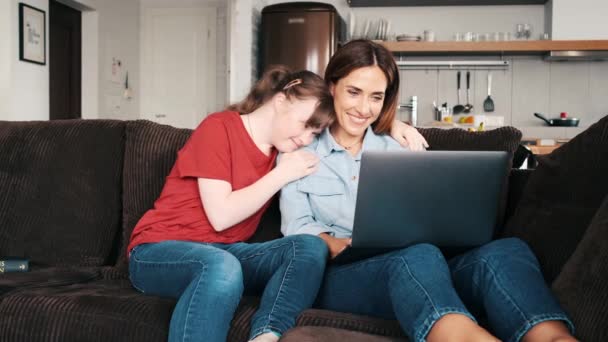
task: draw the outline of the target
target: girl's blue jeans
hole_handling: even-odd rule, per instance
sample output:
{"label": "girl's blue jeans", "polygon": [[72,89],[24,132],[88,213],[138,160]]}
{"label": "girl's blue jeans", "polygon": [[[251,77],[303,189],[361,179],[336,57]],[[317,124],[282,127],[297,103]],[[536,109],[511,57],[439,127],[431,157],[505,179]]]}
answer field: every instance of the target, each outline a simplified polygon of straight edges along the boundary
{"label": "girl's blue jeans", "polygon": [[172,315],[169,330],[169,341],[192,341],[225,342],[232,318],[243,293],[262,296],[260,306],[252,319],[250,338],[270,332],[280,335],[293,326],[299,313],[313,304],[324,274],[328,251],[325,242],[316,236],[304,235],[296,235],[262,243],[209,244],[181,241],[167,241],[136,246],[131,252],[129,263],[130,278],[134,287],[145,294],[169,297],[178,299]]}

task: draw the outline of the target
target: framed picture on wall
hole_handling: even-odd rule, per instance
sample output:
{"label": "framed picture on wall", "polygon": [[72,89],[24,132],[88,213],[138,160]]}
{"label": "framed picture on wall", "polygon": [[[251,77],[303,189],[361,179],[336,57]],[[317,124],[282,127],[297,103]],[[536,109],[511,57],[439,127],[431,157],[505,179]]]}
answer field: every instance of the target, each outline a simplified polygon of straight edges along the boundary
{"label": "framed picture on wall", "polygon": [[19,3],[19,35],[20,41],[19,46],[20,56],[20,60],[45,65],[46,63],[46,23],[45,12],[39,9],[30,6],[23,3]]}

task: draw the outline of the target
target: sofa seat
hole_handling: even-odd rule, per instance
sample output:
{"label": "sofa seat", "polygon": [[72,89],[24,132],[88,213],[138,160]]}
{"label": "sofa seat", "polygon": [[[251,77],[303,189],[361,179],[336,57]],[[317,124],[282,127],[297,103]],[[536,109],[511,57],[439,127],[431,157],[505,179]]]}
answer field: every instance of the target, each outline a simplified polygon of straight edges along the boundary
{"label": "sofa seat", "polygon": [[95,280],[89,283],[61,286],[28,288],[11,292],[2,297],[0,304],[0,341],[10,341],[14,342],[57,341],[67,342],[74,341],[157,341],[166,340],[171,313],[175,302],[171,299],[152,296],[144,296],[134,290],[128,281]]}
{"label": "sofa seat", "polygon": [[405,338],[405,334],[396,320],[389,320],[378,318],[326,310],[316,309],[305,310],[298,318],[296,326],[317,326],[338,328],[353,331],[396,338]]}
{"label": "sofa seat", "polygon": [[360,342],[404,342],[409,341],[405,338],[390,337],[382,336],[372,335],[355,331],[349,331],[337,328],[323,327],[315,327],[305,326],[303,327],[297,327],[288,331],[282,338],[280,342],[333,342],[337,341]]}
{"label": "sofa seat", "polygon": [[[301,327],[312,328],[311,333],[323,331],[318,329],[334,328],[329,332],[351,332],[356,334],[352,336],[374,337],[382,337],[389,338],[377,341],[407,341],[404,333],[396,320],[388,320],[358,315],[318,309],[307,309],[298,317],[295,329],[300,329]],[[233,319],[228,337],[228,342],[240,342],[247,341],[249,335],[251,318],[257,309],[259,304],[259,298],[245,296],[241,301]],[[331,338],[321,341],[337,341],[338,339],[333,340]],[[300,341],[292,336],[290,341]],[[304,336],[299,333],[295,336]],[[351,341],[348,337],[347,341]],[[360,341],[356,339],[352,341]]]}
{"label": "sofa seat", "polygon": [[44,287],[50,287],[68,285],[79,283],[83,283],[100,278],[100,268],[94,267],[44,267],[44,268],[32,266],[29,272],[5,273],[0,277],[0,297],[12,291]]}
{"label": "sofa seat", "polygon": [[[88,274],[84,271],[65,274],[66,278],[60,279],[60,273],[52,274],[53,269],[13,275],[30,275],[29,281],[36,287],[23,287],[13,292],[6,292],[0,301],[0,341],[20,342],[51,341],[115,341],[166,341],[172,311],[175,304],[175,299],[143,295],[135,290],[127,279],[111,279],[96,280],[86,283],[74,283],[78,281],[86,281],[85,276],[89,276],[89,280],[99,278],[99,269]],[[247,341],[250,328],[250,320],[259,305],[259,297],[246,296],[242,300],[233,320],[228,339],[231,342]],[[49,278],[45,284],[42,279],[46,274]],[[0,284],[7,283],[4,279],[0,279]],[[39,277],[35,278],[31,275],[39,273]]]}

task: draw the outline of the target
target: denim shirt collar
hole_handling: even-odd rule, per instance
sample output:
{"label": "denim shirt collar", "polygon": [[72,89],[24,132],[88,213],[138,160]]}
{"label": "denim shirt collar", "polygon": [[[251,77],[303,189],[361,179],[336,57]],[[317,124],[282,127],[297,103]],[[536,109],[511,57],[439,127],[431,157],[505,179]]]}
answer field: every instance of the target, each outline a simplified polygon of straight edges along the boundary
{"label": "denim shirt collar", "polygon": [[[330,132],[329,126],[323,132],[319,137],[318,143],[316,147],[316,152],[321,158],[325,158],[332,154],[332,152],[339,152],[343,151],[346,152],[346,149],[337,143],[335,139]],[[366,150],[375,150],[383,148],[383,139],[373,132],[372,126],[369,126],[366,130],[362,147],[358,154],[353,158],[357,161],[361,159],[362,152]]]}

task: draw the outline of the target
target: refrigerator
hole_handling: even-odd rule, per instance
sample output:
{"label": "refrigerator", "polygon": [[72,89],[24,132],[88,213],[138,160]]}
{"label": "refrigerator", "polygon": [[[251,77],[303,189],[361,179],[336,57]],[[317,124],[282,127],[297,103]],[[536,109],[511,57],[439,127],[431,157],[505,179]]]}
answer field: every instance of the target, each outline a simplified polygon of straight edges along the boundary
{"label": "refrigerator", "polygon": [[261,15],[260,42],[259,70],[261,75],[267,67],[276,64],[287,65],[295,71],[306,69],[323,76],[325,69],[330,58],[337,49],[339,42],[342,37],[344,25],[335,8],[330,4],[310,2],[293,2],[272,5],[264,8]]}

